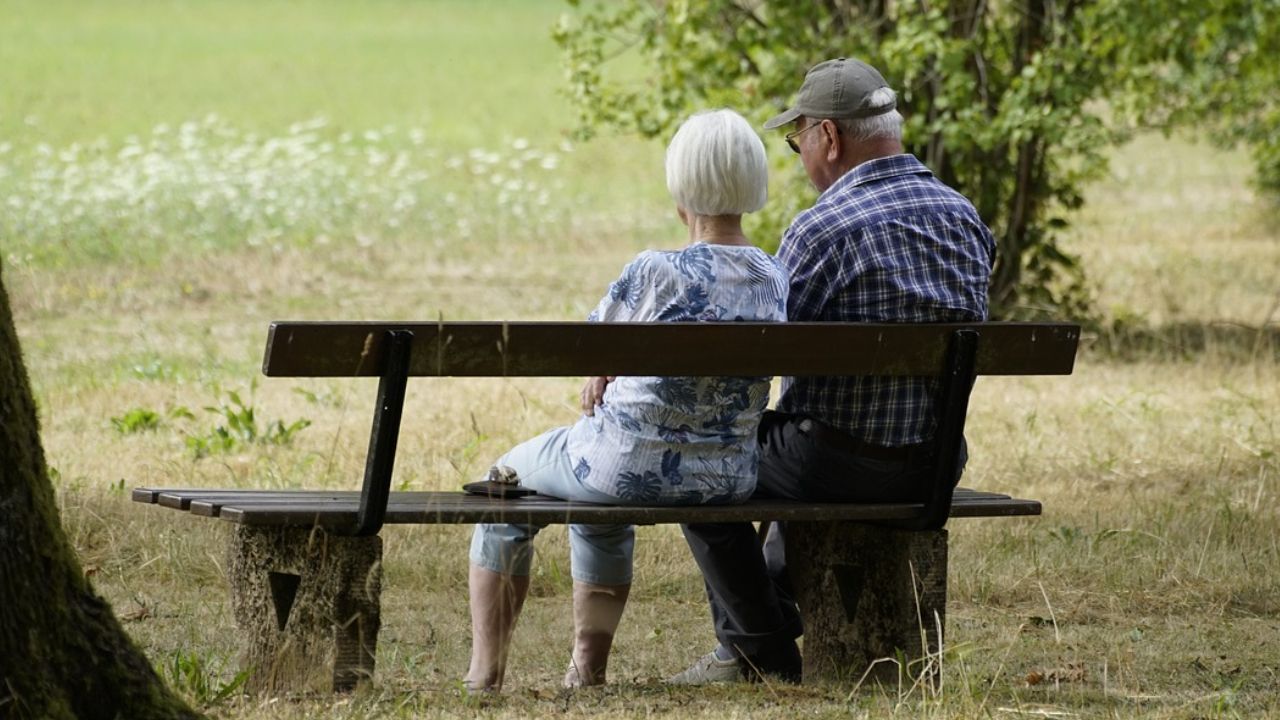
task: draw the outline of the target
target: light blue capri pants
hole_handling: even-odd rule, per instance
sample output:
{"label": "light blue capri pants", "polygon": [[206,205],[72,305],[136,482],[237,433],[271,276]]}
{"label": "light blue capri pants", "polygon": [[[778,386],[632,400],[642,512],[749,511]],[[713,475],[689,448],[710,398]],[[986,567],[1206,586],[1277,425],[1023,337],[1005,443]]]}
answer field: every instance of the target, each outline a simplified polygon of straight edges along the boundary
{"label": "light blue capri pants", "polygon": [[[542,494],[576,502],[617,504],[620,499],[584,485],[573,473],[566,446],[569,427],[562,427],[547,432],[515,447],[494,463],[515,468],[522,485]],[[595,525],[573,524],[569,526],[572,577],[577,581],[600,585],[622,585],[631,583],[634,542],[634,526],[622,524]],[[474,565],[499,573],[526,576],[530,573],[534,538],[545,525],[519,524],[476,524],[469,558]]]}

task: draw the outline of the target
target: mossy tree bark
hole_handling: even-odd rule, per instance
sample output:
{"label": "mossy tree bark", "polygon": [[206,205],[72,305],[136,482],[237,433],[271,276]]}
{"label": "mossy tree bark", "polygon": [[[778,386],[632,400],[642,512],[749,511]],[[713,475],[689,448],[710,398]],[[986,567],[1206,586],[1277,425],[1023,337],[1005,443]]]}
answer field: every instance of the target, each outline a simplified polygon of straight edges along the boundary
{"label": "mossy tree bark", "polygon": [[0,280],[0,718],[104,718],[193,718],[200,717],[166,687],[141,651],[132,643],[107,603],[92,590],[63,531],[40,440],[36,410],[15,330],[7,292]]}

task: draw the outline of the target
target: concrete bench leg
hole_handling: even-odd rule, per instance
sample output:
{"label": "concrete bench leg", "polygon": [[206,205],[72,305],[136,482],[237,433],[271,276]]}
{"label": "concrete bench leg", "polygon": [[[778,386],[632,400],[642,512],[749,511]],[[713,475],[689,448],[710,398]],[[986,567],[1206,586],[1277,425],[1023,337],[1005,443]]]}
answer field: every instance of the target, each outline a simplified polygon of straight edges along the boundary
{"label": "concrete bench leg", "polygon": [[346,691],[372,679],[379,626],[382,542],[380,537],[340,537],[315,529],[236,526],[231,544],[228,565],[234,615],[243,639],[242,666],[251,672],[247,685],[250,692],[274,694]]}
{"label": "concrete bench leg", "polygon": [[[848,522],[787,523],[787,561],[804,621],[804,681],[858,681],[870,666],[869,681],[911,684],[913,678],[922,676],[931,683],[937,679],[938,662],[919,661],[939,651],[945,621],[947,561],[947,530],[910,532]],[[906,660],[902,676],[897,662],[873,663],[879,659]]]}

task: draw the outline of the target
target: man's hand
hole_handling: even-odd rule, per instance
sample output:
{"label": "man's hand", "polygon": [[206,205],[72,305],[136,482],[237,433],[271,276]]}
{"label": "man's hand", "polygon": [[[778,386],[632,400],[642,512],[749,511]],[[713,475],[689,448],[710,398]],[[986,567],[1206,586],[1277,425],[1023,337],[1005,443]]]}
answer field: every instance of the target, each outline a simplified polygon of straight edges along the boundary
{"label": "man's hand", "polygon": [[594,407],[602,404],[605,391],[608,384],[616,379],[616,376],[596,376],[588,378],[581,392],[581,407],[584,414],[588,416],[594,416]]}

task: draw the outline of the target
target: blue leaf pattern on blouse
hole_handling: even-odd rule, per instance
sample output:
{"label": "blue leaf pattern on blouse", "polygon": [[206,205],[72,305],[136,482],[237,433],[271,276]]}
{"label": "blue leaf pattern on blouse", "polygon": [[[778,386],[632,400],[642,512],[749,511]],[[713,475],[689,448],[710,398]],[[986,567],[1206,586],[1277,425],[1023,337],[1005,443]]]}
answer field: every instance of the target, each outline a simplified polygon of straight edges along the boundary
{"label": "blue leaf pattern on blouse", "polygon": [[713,253],[709,246],[700,243],[691,246],[682,251],[663,253],[670,257],[674,266],[686,280],[696,283],[714,283],[716,278],[713,269]]}
{"label": "blue leaf pattern on blouse", "polygon": [[705,313],[709,304],[708,293],[702,285],[695,284],[688,286],[680,296],[666,306],[657,316],[657,321],[674,322],[695,320]]}
{"label": "blue leaf pattern on blouse", "polygon": [[591,468],[588,462],[585,458],[580,458],[574,467],[573,472],[576,478],[581,481],[587,478],[591,472]]}
{"label": "blue leaf pattern on blouse", "polygon": [[747,283],[752,294],[752,302],[759,307],[777,307],[785,313],[786,291],[781,292],[772,281],[774,268],[774,263],[770,262],[771,258],[766,259],[753,257],[748,259],[745,268],[747,275]]}
{"label": "blue leaf pattern on blouse", "polygon": [[[707,467],[704,472],[697,473],[694,477],[698,484],[702,487],[703,503],[708,504],[725,504],[737,501],[738,490],[730,474],[732,468],[729,463],[722,461],[719,467],[710,462],[704,463]],[[753,463],[756,456],[752,456]]]}
{"label": "blue leaf pattern on blouse", "polygon": [[626,268],[627,272],[625,272],[610,286],[609,295],[612,300],[620,302],[627,308],[635,308],[644,290],[643,284],[645,279],[645,263],[639,259]]}
{"label": "blue leaf pattern on blouse", "polygon": [[616,415],[619,425],[625,429],[634,432],[638,432],[642,430],[642,426],[640,422],[624,411],[618,410]]}
{"label": "blue leaf pattern on blouse", "polygon": [[654,392],[662,402],[674,408],[685,411],[693,411],[696,407],[698,400],[698,386],[696,378],[682,377],[658,377],[654,386]]}
{"label": "blue leaf pattern on blouse", "polygon": [[690,425],[684,424],[677,427],[655,424],[655,428],[660,438],[664,441],[670,443],[687,443],[694,434],[694,429]]}
{"label": "blue leaf pattern on blouse", "polygon": [[662,490],[662,481],[657,474],[651,471],[641,472],[624,472],[619,474],[618,488],[619,496],[623,499],[638,502],[653,502],[661,496]]}
{"label": "blue leaf pattern on blouse", "polygon": [[[691,504],[741,502],[754,490],[758,457],[757,425],[768,400],[769,377],[652,377],[622,376],[609,383],[593,417],[583,416],[569,431],[567,447],[576,475],[583,468],[583,483],[627,503]],[[600,322],[706,321],[710,320],[785,321],[788,276],[772,257],[756,248],[696,243],[678,252],[643,252],[626,267],[588,318]]]}
{"label": "blue leaf pattern on blouse", "polygon": [[730,411],[708,419],[702,423],[702,428],[716,434],[724,445],[730,445],[739,439],[735,431],[739,413]]}
{"label": "blue leaf pattern on blouse", "polygon": [[681,453],[668,449],[663,454],[661,464],[662,476],[671,486],[677,486],[683,484],[683,478],[680,472]]}

